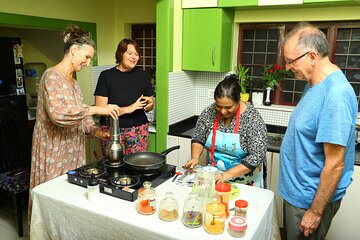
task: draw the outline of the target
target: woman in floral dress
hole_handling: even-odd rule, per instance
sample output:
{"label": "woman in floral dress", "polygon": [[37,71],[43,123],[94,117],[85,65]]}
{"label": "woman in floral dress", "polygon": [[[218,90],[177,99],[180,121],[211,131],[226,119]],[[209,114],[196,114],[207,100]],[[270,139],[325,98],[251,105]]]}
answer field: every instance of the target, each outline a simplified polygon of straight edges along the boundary
{"label": "woman in floral dress", "polygon": [[[96,126],[91,116],[95,114],[109,116],[116,118],[120,115],[120,108],[116,105],[109,104],[101,107],[97,106],[88,106],[83,103],[83,97],[78,83],[74,78],[74,73],[79,71],[83,68],[89,66],[94,55],[95,51],[95,45],[88,33],[76,26],[70,26],[63,32],[64,52],[64,57],[58,64],[46,70],[41,79],[39,87],[36,120],[33,136],[31,164],[30,190],[36,186],[47,181],[62,175],[85,164],[85,136],[95,136],[101,138],[108,138],[109,134],[102,131]],[[29,213],[31,213],[31,195],[30,193],[29,206]]]}

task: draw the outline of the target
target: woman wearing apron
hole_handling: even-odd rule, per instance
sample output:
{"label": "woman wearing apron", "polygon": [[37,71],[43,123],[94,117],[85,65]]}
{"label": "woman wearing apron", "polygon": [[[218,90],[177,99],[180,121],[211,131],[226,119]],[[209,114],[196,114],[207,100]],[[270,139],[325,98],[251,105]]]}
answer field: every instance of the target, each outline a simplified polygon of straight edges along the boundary
{"label": "woman wearing apron", "polygon": [[217,167],[222,173],[216,175],[216,181],[226,181],[237,182],[258,187],[264,187],[264,164],[266,164],[266,153],[267,135],[266,126],[258,111],[251,105],[240,100],[240,86],[236,75],[228,75],[217,86],[214,93],[215,102],[202,111],[197,121],[195,130],[192,138],[191,153],[191,159],[186,163],[185,167],[194,167],[198,162],[200,156],[205,147],[207,154],[207,163]]}

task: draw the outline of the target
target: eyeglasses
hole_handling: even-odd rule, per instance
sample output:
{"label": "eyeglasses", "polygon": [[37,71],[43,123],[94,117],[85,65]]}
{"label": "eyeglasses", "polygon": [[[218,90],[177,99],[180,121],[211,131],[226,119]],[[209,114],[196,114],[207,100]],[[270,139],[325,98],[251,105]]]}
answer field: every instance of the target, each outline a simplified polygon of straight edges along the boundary
{"label": "eyeglasses", "polygon": [[307,52],[294,59],[287,62],[285,63],[289,65],[295,62],[308,54],[310,51],[307,51]]}

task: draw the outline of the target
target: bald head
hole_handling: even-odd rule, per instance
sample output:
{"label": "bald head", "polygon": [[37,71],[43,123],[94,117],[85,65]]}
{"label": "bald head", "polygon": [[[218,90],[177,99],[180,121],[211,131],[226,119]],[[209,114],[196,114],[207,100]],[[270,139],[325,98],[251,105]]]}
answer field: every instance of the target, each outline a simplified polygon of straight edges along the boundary
{"label": "bald head", "polygon": [[329,45],[327,41],[326,36],[321,30],[314,26],[310,24],[305,22],[301,22],[293,29],[287,34],[284,40],[283,45],[285,45],[290,40],[295,42],[293,50],[299,52],[303,52],[311,50],[315,50],[321,58],[325,57],[329,55]]}

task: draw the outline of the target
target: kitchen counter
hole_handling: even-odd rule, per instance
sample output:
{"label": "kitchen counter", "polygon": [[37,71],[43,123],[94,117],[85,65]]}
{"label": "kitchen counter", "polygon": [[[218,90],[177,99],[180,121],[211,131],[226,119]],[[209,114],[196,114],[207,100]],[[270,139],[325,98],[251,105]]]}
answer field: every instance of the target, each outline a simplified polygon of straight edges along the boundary
{"label": "kitchen counter", "polygon": [[[180,137],[191,138],[193,133],[194,132],[196,123],[198,116],[193,116],[193,117],[186,119],[175,124],[169,126],[169,135],[178,136]],[[267,147],[268,151],[274,152],[278,152],[280,151],[280,147],[283,134],[285,133],[286,127],[282,127],[271,125],[267,125],[268,133],[268,145]]]}
{"label": "kitchen counter", "polygon": [[[33,203],[30,232],[30,238],[39,240],[46,239],[119,239],[125,240],[138,239],[158,240],[163,239],[185,240],[190,239],[233,239],[226,230],[218,235],[208,234],[202,227],[196,228],[188,228],[183,225],[180,218],[172,222],[161,221],[156,213],[151,215],[140,215],[136,209],[136,202],[131,202],[100,193],[99,198],[96,202],[89,202],[86,195],[88,189],[69,183],[66,174],[37,186],[32,190]],[[236,199],[241,198],[249,202],[247,213],[248,227],[244,239],[250,239],[265,240],[276,239],[279,235],[277,222],[274,218],[276,213],[274,210],[276,206],[274,194],[272,191],[240,184],[236,184],[240,194]],[[180,216],[182,216],[182,210],[184,202],[192,188],[187,186],[177,185],[170,179],[155,188],[158,200],[157,205],[158,209],[160,200],[164,198],[166,192],[174,192],[174,198],[178,200]],[[234,207],[235,198],[229,201],[229,208]]]}
{"label": "kitchen counter", "polygon": [[[193,117],[186,119],[175,124],[170,125],[168,134],[170,135],[188,138],[191,138],[193,133],[194,132],[196,123],[198,116],[193,116]],[[268,140],[267,151],[279,153],[282,140],[286,130],[286,127],[271,125],[265,125],[267,126],[268,134]],[[359,143],[356,147],[355,156],[355,160],[354,164],[360,166],[360,145]]]}

